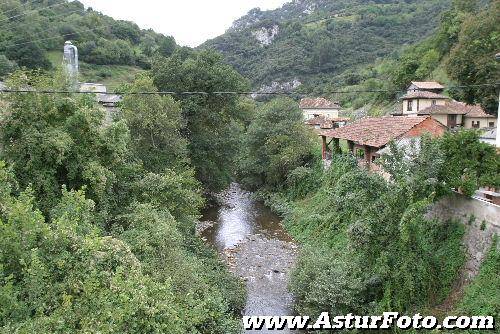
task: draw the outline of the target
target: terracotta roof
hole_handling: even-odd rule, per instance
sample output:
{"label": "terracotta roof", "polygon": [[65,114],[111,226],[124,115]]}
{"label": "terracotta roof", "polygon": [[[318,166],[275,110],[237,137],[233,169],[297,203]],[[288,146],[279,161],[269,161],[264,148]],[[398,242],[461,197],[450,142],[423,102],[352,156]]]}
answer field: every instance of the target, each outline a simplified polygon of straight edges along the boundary
{"label": "terracotta roof", "polygon": [[414,81],[415,82],[411,82],[411,84],[416,86],[417,88],[425,90],[426,89],[444,89],[445,87],[439,83],[435,81],[418,82]]}
{"label": "terracotta roof", "polygon": [[465,115],[469,117],[486,118],[495,116],[485,113],[481,106],[477,105],[468,105],[464,103],[455,101],[447,101],[445,105],[436,105],[419,111],[418,115],[431,115],[448,114]]}
{"label": "terracotta roof", "polygon": [[416,92],[411,92],[406,94],[403,98],[404,100],[409,99],[413,99],[417,98],[424,99],[449,99],[449,97],[439,94],[433,92],[423,91],[414,91]]}
{"label": "terracotta roof", "polygon": [[378,148],[386,145],[392,140],[399,138],[408,132],[413,128],[427,119],[427,117],[397,117],[385,116],[387,117],[373,118],[364,118],[357,121],[344,127],[321,132],[321,135],[331,138],[337,138],[352,141],[361,145],[365,145]]}
{"label": "terracotta roof", "polygon": [[477,105],[472,105],[474,106],[467,106],[471,109],[470,110],[466,115],[467,117],[482,118],[493,118],[496,116],[487,113],[483,110],[481,106]]}
{"label": "terracotta roof", "polygon": [[324,98],[305,98],[300,101],[300,108],[303,109],[339,109],[340,107],[339,103],[334,101],[328,100]]}

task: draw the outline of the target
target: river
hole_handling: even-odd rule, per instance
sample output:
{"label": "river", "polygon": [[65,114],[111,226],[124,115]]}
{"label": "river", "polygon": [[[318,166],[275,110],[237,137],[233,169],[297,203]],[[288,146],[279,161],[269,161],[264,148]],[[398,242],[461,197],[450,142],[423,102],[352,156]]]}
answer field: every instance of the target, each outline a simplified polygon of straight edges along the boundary
{"label": "river", "polygon": [[[244,191],[239,185],[234,183],[231,187],[217,196],[218,206],[208,209],[204,214],[201,235],[207,242],[215,247],[226,261],[231,271],[246,282],[247,292],[247,300],[243,315],[294,315],[293,307],[294,303],[292,294],[287,289],[291,270],[295,264],[297,253],[297,246],[281,225],[281,219],[261,203],[252,199],[251,193]],[[246,333],[270,333],[275,331],[263,330],[261,331],[246,331]],[[292,331],[279,331],[279,333],[297,333]]]}

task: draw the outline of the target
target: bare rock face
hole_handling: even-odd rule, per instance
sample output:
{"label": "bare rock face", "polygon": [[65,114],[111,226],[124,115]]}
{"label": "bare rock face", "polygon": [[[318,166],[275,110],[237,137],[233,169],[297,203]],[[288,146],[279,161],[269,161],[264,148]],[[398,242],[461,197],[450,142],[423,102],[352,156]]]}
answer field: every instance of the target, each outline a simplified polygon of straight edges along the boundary
{"label": "bare rock face", "polygon": [[280,31],[280,29],[278,25],[272,25],[274,26],[268,28],[264,27],[263,27],[258,30],[252,32],[252,34],[262,46],[267,46],[271,44],[278,35]]}
{"label": "bare rock face", "polygon": [[290,81],[282,82],[275,81],[268,85],[261,86],[258,92],[260,92],[252,95],[252,98],[258,98],[270,93],[279,93],[277,92],[283,93],[281,92],[289,93],[296,89],[297,88],[302,85],[302,82],[296,78]]}

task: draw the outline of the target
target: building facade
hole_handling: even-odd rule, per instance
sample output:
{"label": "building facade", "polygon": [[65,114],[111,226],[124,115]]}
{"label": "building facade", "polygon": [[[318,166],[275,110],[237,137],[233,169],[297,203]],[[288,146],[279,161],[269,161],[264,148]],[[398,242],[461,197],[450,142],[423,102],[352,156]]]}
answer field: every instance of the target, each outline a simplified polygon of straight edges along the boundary
{"label": "building facade", "polygon": [[303,112],[305,122],[318,117],[321,117],[328,120],[337,119],[339,118],[340,106],[338,102],[328,100],[324,98],[305,98],[300,101],[300,108]]}

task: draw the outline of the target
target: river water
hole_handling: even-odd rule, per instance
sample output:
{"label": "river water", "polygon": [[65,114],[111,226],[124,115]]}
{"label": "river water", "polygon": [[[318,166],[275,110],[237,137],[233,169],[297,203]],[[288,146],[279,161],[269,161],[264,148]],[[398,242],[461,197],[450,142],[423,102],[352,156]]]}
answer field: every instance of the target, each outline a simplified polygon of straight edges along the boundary
{"label": "river water", "polygon": [[[287,289],[291,270],[295,264],[297,252],[297,246],[281,225],[281,219],[267,207],[251,198],[251,194],[245,191],[237,184],[232,184],[230,188],[218,195],[218,206],[208,209],[205,213],[200,234],[207,242],[215,247],[226,261],[231,271],[246,282],[247,290],[247,300],[243,315],[293,315],[293,297]],[[269,333],[274,331],[247,331],[245,333]],[[279,331],[279,333],[292,333],[292,331]]]}

